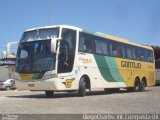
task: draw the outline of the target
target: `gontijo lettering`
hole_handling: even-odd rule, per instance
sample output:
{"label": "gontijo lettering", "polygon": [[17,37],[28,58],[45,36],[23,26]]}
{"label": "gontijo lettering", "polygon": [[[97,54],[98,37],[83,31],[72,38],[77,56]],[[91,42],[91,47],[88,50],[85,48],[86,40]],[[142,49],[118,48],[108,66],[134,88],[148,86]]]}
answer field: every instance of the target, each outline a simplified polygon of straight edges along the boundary
{"label": "gontijo lettering", "polygon": [[132,62],[126,61],[121,61],[121,66],[127,68],[132,68],[141,69],[141,63]]}

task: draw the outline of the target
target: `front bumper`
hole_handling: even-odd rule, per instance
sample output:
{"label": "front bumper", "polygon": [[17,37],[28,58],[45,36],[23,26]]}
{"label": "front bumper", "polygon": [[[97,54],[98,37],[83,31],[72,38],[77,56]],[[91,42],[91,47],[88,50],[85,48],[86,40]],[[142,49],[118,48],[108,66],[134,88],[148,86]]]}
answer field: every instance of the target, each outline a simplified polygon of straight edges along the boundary
{"label": "front bumper", "polygon": [[16,87],[18,90],[37,90],[44,91],[51,90],[56,91],[71,90],[76,90],[79,88],[74,86],[78,86],[79,85],[75,85],[75,83],[73,83],[74,85],[71,86],[73,87],[67,88],[65,82],[67,80],[61,80],[57,78],[57,79],[44,80],[36,81],[23,81],[17,80],[15,81]]}

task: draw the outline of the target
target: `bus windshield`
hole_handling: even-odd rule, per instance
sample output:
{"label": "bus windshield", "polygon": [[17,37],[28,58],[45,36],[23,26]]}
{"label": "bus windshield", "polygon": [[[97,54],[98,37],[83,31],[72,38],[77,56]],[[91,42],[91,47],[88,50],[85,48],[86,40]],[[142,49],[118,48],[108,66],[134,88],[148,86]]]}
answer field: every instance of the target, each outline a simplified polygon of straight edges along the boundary
{"label": "bus windshield", "polygon": [[39,40],[41,41],[28,42],[24,42],[19,45],[17,56],[16,64],[16,68],[17,72],[25,73],[32,72],[38,72],[47,71],[55,69],[55,59],[56,55],[55,54],[51,52],[51,40]]}

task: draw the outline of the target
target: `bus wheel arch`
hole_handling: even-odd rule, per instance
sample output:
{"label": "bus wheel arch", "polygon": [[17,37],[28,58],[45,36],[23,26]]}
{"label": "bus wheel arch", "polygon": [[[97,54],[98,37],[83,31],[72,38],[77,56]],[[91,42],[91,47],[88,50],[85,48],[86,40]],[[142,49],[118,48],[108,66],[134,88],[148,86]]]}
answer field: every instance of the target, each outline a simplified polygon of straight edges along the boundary
{"label": "bus wheel arch", "polygon": [[79,85],[78,96],[82,96],[81,97],[85,96],[86,92],[86,89],[89,89],[89,91],[91,87],[90,84],[90,77],[89,79],[88,75],[84,75],[80,78],[79,82]]}
{"label": "bus wheel arch", "polygon": [[86,84],[86,88],[90,90],[91,89],[91,85],[89,76],[85,74],[80,78],[84,77],[85,79]]}

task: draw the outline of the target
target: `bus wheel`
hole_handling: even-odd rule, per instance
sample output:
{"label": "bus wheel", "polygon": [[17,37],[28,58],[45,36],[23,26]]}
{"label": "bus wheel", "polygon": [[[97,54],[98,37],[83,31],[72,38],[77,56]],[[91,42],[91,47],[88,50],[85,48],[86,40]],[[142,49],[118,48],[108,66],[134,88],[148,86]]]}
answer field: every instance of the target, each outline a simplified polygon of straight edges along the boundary
{"label": "bus wheel", "polygon": [[140,91],[144,91],[146,86],[146,81],[144,80],[142,80],[140,84]]}
{"label": "bus wheel", "polygon": [[140,90],[140,82],[138,78],[136,78],[135,81],[133,90],[136,92],[139,92]]}
{"label": "bus wheel", "polygon": [[79,85],[78,96],[82,97],[86,95],[86,85],[85,78],[83,76],[80,80]]}
{"label": "bus wheel", "polygon": [[46,96],[48,97],[52,97],[54,93],[54,91],[45,91]]}

